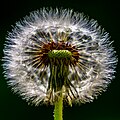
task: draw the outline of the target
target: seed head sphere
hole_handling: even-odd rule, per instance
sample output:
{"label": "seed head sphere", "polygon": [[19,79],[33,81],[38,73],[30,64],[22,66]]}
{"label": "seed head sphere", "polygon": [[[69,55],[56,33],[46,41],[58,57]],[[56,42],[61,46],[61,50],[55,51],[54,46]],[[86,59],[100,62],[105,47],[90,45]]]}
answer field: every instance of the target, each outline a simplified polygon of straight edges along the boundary
{"label": "seed head sphere", "polygon": [[91,102],[95,98],[102,92],[105,91],[108,85],[114,77],[115,68],[116,66],[117,60],[114,49],[111,44],[108,33],[98,25],[96,21],[92,19],[91,20],[82,13],[77,13],[72,10],[68,9],[48,9],[44,8],[37,11],[31,12],[29,16],[24,17],[24,20],[16,23],[16,25],[10,33],[8,34],[4,49],[3,65],[5,77],[7,78],[7,82],[14,92],[19,94],[24,99],[29,103],[37,105],[40,105],[41,103],[45,103],[54,105],[55,102],[60,93],[61,89],[63,91],[63,95],[65,103],[72,104],[73,102],[82,103]]}

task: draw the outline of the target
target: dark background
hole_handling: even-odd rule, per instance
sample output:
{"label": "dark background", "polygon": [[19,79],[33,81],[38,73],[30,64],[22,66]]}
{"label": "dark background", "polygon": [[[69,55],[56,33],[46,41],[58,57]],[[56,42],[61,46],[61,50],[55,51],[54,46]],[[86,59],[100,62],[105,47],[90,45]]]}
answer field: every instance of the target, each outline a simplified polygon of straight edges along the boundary
{"label": "dark background", "polygon": [[[64,8],[70,8],[75,10],[73,11],[83,12],[91,18],[98,20],[98,23],[104,27],[106,31],[110,33],[111,37],[111,40],[115,40],[113,44],[118,56],[120,53],[119,49],[120,43],[120,31],[119,29],[120,21],[118,20],[120,16],[119,10],[119,3],[114,1],[112,3],[110,0],[105,2],[105,0],[100,2],[96,0],[96,2],[90,1],[89,2],[82,0],[84,1],[78,0],[29,0],[19,1],[17,0],[13,2],[14,1],[8,0],[10,1],[4,1],[0,3],[0,59],[2,58],[3,54],[3,46],[5,39],[6,34],[7,36],[7,31],[11,31],[12,28],[11,25],[15,25],[15,22],[21,20],[25,15],[29,15],[29,12],[36,10],[43,7]],[[116,77],[109,86],[107,91],[100,96],[92,103],[88,103],[84,105],[79,106],[75,105],[73,105],[73,107],[64,106],[64,117],[63,115],[64,120],[120,120],[120,81],[119,77],[120,73],[117,66],[116,72],[117,70]],[[0,120],[53,120],[53,106],[48,106],[42,105],[38,107],[30,106],[17,95],[13,94],[10,89],[7,85],[2,73],[4,69],[0,68]]]}

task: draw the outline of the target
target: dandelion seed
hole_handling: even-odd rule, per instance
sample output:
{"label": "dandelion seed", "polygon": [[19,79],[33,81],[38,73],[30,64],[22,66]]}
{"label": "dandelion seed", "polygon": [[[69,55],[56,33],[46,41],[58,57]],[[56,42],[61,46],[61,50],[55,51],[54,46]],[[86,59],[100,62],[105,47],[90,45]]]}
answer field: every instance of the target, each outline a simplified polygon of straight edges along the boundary
{"label": "dandelion seed", "polygon": [[114,50],[109,40],[109,36],[107,32],[99,26],[95,20],[90,20],[80,13],[75,13],[71,10],[66,10],[50,9],[51,10],[44,9],[40,9],[42,10],[30,13],[30,16],[26,16],[22,22],[17,22],[13,30],[8,35],[4,50],[4,57],[3,59],[4,63],[3,65],[5,73],[5,77],[8,79],[8,83],[12,88],[14,92],[20,94],[22,97],[24,99],[30,103],[37,105],[41,103],[47,103],[54,104],[56,100],[60,94],[60,90],[63,89],[63,96],[64,100],[70,104],[74,102],[84,103],[93,101],[102,91],[105,91],[108,85],[114,77],[114,74],[117,61]]}

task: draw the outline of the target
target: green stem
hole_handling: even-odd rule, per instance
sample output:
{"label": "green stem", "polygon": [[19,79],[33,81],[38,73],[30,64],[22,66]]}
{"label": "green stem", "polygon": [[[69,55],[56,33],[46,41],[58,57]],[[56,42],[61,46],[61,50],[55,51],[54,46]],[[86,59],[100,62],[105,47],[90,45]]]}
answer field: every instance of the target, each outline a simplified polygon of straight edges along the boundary
{"label": "green stem", "polygon": [[62,90],[61,93],[58,99],[58,101],[56,101],[54,111],[54,120],[63,120],[62,116],[63,118],[62,114],[63,110],[63,99]]}

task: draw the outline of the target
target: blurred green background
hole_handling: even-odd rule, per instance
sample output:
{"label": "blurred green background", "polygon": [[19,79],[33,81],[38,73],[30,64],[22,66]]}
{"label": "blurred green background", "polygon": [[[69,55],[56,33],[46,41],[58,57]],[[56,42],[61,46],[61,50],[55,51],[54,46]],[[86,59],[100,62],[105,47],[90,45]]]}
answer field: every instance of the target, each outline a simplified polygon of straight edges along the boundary
{"label": "blurred green background", "polygon": [[[111,37],[111,40],[115,40],[113,44],[118,56],[120,53],[119,49],[120,43],[120,36],[119,38],[120,32],[118,25],[119,27],[120,21],[117,19],[120,17],[119,10],[119,3],[108,1],[98,1],[96,0],[95,2],[91,1],[88,2],[83,0],[84,1],[78,0],[34,0],[14,1],[8,0],[10,1],[3,1],[0,5],[0,61],[3,55],[3,46],[5,39],[6,34],[7,36],[7,31],[11,31],[12,27],[10,26],[13,25],[14,26],[16,21],[18,21],[24,17],[25,15],[29,15],[29,12],[36,10],[43,7],[64,8],[70,8],[75,10],[73,11],[83,12],[91,18],[97,19],[100,26],[101,24],[103,28],[104,27],[106,31],[110,33]],[[63,115],[64,120],[120,120],[120,82],[119,77],[120,73],[117,66],[116,72],[117,70],[116,77],[109,86],[107,91],[100,96],[92,103],[88,103],[84,105],[79,106],[75,105],[72,106],[74,107],[64,106],[64,117]],[[48,106],[42,105],[38,107],[30,106],[17,95],[13,94],[8,86],[7,87],[6,81],[3,76],[3,70],[1,66],[0,68],[0,120],[53,120],[53,106]]]}

